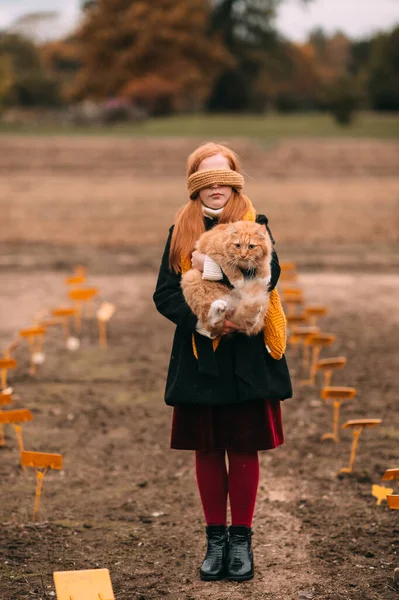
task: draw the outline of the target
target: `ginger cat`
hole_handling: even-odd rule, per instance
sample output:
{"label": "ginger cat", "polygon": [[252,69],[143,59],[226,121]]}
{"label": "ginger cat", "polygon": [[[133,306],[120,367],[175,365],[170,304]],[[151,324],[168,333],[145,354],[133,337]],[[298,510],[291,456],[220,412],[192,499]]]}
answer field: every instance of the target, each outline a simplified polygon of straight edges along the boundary
{"label": "ginger cat", "polygon": [[[253,222],[239,221],[232,223],[219,225],[201,235],[195,246],[196,250],[206,254],[218,263],[224,273],[234,287],[230,290],[220,283],[202,279],[202,273],[193,268],[182,275],[181,286],[187,303],[205,327],[214,335],[220,335],[226,317],[237,325],[248,335],[255,335],[262,330],[269,300],[267,291],[271,273],[272,244],[269,235],[264,226]],[[244,278],[243,271],[251,273],[254,277]]]}

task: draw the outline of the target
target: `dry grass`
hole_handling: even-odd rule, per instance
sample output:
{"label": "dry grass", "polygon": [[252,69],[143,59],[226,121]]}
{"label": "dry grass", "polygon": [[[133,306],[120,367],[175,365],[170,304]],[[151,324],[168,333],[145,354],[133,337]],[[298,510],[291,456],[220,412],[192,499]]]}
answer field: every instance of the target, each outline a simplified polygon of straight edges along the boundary
{"label": "dry grass", "polygon": [[[97,174],[90,177],[81,176],[49,175],[45,178],[31,174],[19,174],[9,179],[2,209],[3,216],[1,239],[6,242],[47,242],[55,244],[88,244],[98,246],[114,246],[157,245],[163,242],[177,209],[185,200],[184,178],[171,178],[162,181],[131,178],[125,175],[114,178]],[[399,207],[399,179],[391,177],[382,179],[367,177],[360,179],[351,177],[327,182],[320,178],[293,180],[262,179],[248,184],[246,190],[259,211],[268,215],[275,238],[280,242],[300,243],[353,241],[361,243],[396,240],[398,235]]]}
{"label": "dry grass", "polygon": [[[85,137],[74,138],[62,137],[26,137],[0,136],[0,173],[11,174],[21,173],[83,175],[87,177],[97,174],[113,177],[123,174],[145,178],[152,176],[164,178],[171,176],[183,177],[186,158],[205,139],[181,138],[133,138],[129,139]],[[279,142],[272,139],[262,145],[255,140],[243,138],[229,138],[228,143],[240,156],[246,174],[250,177],[324,177],[329,178],[352,176],[396,176],[399,162],[399,142],[367,139],[360,140],[352,139],[286,139]]]}
{"label": "dry grass", "polygon": [[[197,143],[189,139],[131,140],[92,138],[20,138],[4,137],[0,163],[0,210],[2,215],[0,264],[4,266],[67,268],[73,263],[83,261],[94,272],[108,272],[116,267],[120,272],[157,267],[169,227],[177,210],[186,200],[184,168],[186,158]],[[241,155],[247,182],[245,190],[259,211],[267,214],[280,254],[297,259],[303,269],[312,265],[318,268],[394,269],[397,262],[397,245],[399,226],[399,177],[396,172],[399,161],[399,143],[368,140],[287,140],[267,149],[250,140],[237,140],[230,144]]]}

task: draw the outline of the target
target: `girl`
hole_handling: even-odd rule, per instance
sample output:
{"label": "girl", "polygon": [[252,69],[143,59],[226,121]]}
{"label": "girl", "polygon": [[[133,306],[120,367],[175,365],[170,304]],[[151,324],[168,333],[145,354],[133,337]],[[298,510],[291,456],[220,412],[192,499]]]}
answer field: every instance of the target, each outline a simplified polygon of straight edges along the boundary
{"label": "girl", "polygon": [[[273,358],[262,333],[249,337],[240,332],[234,323],[226,319],[222,336],[217,346],[187,304],[180,287],[181,272],[191,267],[202,271],[204,279],[219,280],[229,285],[218,264],[193,249],[195,242],[203,232],[218,224],[252,218],[265,226],[274,243],[265,215],[256,215],[250,201],[240,192],[244,184],[237,155],[224,145],[208,143],[199,147],[188,157],[187,172],[190,200],[179,212],[175,224],[170,229],[154,295],[154,302],[159,312],[177,325],[173,343],[165,393],[165,403],[174,407],[170,448],[195,450],[196,477],[206,522],[207,550],[200,572],[201,580],[249,580],[255,575],[251,548],[252,524],[259,478],[258,451],[275,448],[284,442],[280,406],[280,401],[292,396],[290,377],[284,355],[278,360]],[[280,272],[277,255],[273,249],[270,291],[276,286]],[[231,526],[227,528],[227,497],[230,501]],[[228,459],[228,472],[226,465],[226,452]]]}

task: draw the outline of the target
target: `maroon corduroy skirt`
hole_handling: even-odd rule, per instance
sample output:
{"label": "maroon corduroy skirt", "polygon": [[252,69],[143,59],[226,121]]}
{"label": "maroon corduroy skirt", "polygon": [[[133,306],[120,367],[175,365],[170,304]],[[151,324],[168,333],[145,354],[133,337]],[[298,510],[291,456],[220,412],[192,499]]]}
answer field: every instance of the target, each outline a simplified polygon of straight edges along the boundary
{"label": "maroon corduroy skirt", "polygon": [[266,400],[249,403],[241,403],[217,406],[195,405],[179,405],[174,407],[173,414],[171,438],[171,448],[176,449],[208,451],[218,449],[225,449],[240,452],[248,452],[272,449],[284,443],[283,429],[280,404],[280,400]]}

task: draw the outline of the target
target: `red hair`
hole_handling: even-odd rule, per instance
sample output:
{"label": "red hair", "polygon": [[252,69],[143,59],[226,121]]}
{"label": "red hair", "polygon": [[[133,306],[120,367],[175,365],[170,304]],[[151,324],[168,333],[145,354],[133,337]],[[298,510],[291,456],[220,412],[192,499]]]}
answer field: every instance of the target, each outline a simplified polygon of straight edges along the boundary
{"label": "red hair", "polygon": [[[201,200],[198,198],[190,201],[178,211],[172,236],[169,260],[171,269],[178,273],[181,269],[181,261],[182,257],[190,256],[193,250],[194,245],[205,229]],[[226,146],[212,142],[209,142],[197,148],[187,159],[186,171],[187,177],[198,170],[200,163],[205,159],[215,155],[220,154],[228,160],[231,169],[237,172],[241,172],[240,162],[236,154]],[[246,197],[234,190],[224,209],[218,223],[234,222],[242,219],[249,207]]]}

